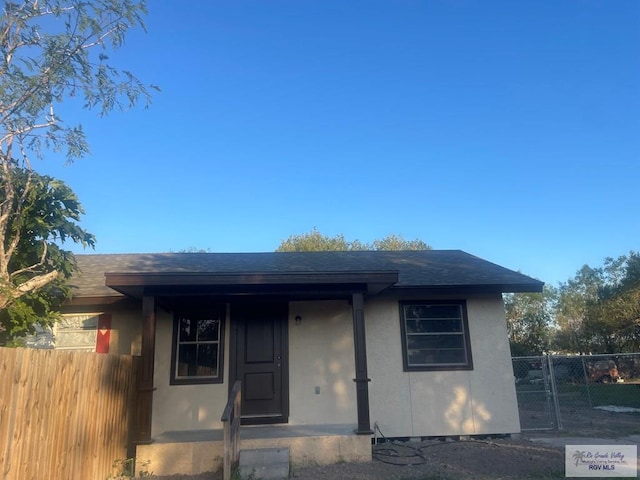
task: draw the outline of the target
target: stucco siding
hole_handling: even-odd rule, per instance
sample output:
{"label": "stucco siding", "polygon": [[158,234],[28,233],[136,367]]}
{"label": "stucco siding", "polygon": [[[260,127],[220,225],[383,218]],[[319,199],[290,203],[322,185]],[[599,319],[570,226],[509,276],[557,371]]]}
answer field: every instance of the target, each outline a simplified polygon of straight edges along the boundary
{"label": "stucco siding", "polygon": [[369,376],[372,380],[369,386],[370,409],[372,425],[377,421],[383,433],[388,436],[411,436],[413,431],[412,423],[410,387],[410,378],[408,374],[403,373],[401,340],[398,316],[398,303],[394,298],[383,301],[373,300],[365,303],[365,318],[367,345],[368,369]]}
{"label": "stucco siding", "polygon": [[520,431],[520,426],[514,377],[503,301],[499,295],[495,300],[469,299],[468,309],[473,312],[473,321],[468,322],[474,355],[474,370],[470,376],[470,390],[472,394],[475,434],[494,433],[511,433]]}
{"label": "stucco siding", "polygon": [[[289,344],[289,380],[290,424],[335,424],[346,423],[355,424],[357,417],[354,384],[352,380],[355,374],[353,345],[352,309],[346,301],[325,301],[321,302],[291,302],[289,308],[288,330]],[[224,383],[211,385],[170,385],[170,375],[173,319],[171,314],[159,312],[157,320],[153,410],[152,436],[168,431],[222,428],[219,419],[227,400],[228,388],[230,323],[227,310],[225,338]],[[301,321],[296,325],[295,317],[300,315]]]}
{"label": "stucco siding", "polygon": [[[351,306],[345,301],[320,301],[316,302],[291,302],[289,309],[289,350],[290,424],[323,424],[355,423],[357,419],[354,378],[355,374],[353,332]],[[295,321],[296,315],[300,317],[299,325]]]}
{"label": "stucco siding", "polygon": [[141,341],[141,333],[142,321],[141,312],[131,312],[119,311],[112,314],[111,321],[111,327],[109,343],[109,353],[115,354],[134,355],[140,355]]}
{"label": "stucco siding", "polygon": [[380,298],[368,302],[365,307],[365,316],[367,328],[367,345],[369,362],[371,421],[378,424],[385,436],[415,436],[468,435],[488,433],[511,433],[519,431],[519,422],[502,299],[499,295],[466,299],[469,322],[469,333],[474,366],[472,371],[404,372],[403,367],[398,298]]}
{"label": "stucco siding", "polygon": [[222,428],[220,418],[228,397],[229,334],[229,310],[227,307],[227,318],[225,322],[224,370],[224,383],[218,384],[192,385],[170,385],[173,326],[173,315],[159,309],[157,318],[154,381],[155,390],[153,400],[152,437],[167,431],[193,430]]}
{"label": "stucco siding", "polygon": [[[519,431],[519,421],[502,298],[498,295],[467,298],[469,330],[474,367],[472,371],[404,372],[403,367],[398,298],[387,296],[365,302],[365,314],[370,390],[371,421],[378,424],[385,436],[421,436],[511,433]],[[357,420],[352,312],[347,301],[290,302],[288,323],[290,424],[355,424]],[[230,321],[226,318],[225,335],[224,383],[209,385],[170,385],[171,352],[173,320],[171,314],[159,311],[157,323],[152,436],[167,431],[221,428],[220,415],[227,399],[228,389]]]}

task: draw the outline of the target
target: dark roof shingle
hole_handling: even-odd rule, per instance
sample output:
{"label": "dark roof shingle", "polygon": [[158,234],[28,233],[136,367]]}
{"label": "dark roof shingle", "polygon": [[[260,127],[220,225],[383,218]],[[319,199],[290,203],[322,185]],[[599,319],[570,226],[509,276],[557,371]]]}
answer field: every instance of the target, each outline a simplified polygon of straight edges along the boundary
{"label": "dark roof shingle", "polygon": [[81,272],[72,281],[75,297],[116,296],[121,295],[105,285],[105,273],[150,273],[173,274],[177,273],[216,274],[271,273],[283,274],[294,273],[329,273],[394,271],[399,273],[399,282],[392,288],[492,287],[501,292],[524,291],[540,291],[544,283],[459,250],[426,250],[422,251],[361,251],[339,252],[280,252],[258,253],[168,253],[146,254],[101,254],[75,255]]}

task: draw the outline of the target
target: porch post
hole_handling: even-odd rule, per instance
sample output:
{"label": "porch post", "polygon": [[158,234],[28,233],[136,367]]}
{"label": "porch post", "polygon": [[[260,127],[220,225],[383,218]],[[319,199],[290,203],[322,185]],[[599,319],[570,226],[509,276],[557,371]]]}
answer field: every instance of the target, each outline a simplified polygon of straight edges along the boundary
{"label": "porch post", "polygon": [[137,443],[152,443],[151,435],[153,393],[154,389],[153,384],[154,368],[156,325],[156,320],[155,297],[151,296],[144,296],[142,300],[143,325],[141,351],[141,368],[138,392],[137,437]]}
{"label": "porch post", "polygon": [[370,424],[369,398],[368,391],[368,384],[369,380],[367,370],[366,339],[364,317],[364,302],[362,293],[352,293],[352,300],[353,323],[354,333],[355,370],[356,396],[357,404],[358,426],[355,434],[364,435],[368,435],[373,433]]}

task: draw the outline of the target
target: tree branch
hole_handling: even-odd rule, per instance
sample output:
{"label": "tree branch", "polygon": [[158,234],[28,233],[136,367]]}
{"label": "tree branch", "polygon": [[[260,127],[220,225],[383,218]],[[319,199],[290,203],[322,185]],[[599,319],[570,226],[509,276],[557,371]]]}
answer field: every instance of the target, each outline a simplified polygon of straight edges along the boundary
{"label": "tree branch", "polygon": [[46,262],[46,258],[48,250],[48,245],[46,240],[42,240],[43,246],[43,251],[40,258],[39,262],[27,267],[15,271],[10,274],[11,279],[12,278],[22,273],[33,272],[37,270],[38,268],[43,266]]}
{"label": "tree branch", "polygon": [[43,287],[56,279],[59,274],[56,270],[34,277],[19,285],[11,288],[7,291],[0,293],[0,309],[4,309],[15,299],[27,294],[35,291]]}

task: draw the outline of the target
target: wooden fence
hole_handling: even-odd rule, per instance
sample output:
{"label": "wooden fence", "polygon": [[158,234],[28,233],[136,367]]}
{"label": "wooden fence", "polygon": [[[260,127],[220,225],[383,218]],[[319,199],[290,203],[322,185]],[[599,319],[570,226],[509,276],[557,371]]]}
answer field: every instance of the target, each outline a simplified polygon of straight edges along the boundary
{"label": "wooden fence", "polygon": [[131,455],[129,432],[133,431],[131,410],[135,402],[135,389],[139,366],[139,357],[79,352],[0,348],[0,476],[3,480],[60,479],[104,480],[110,474],[114,460],[124,460]]}

